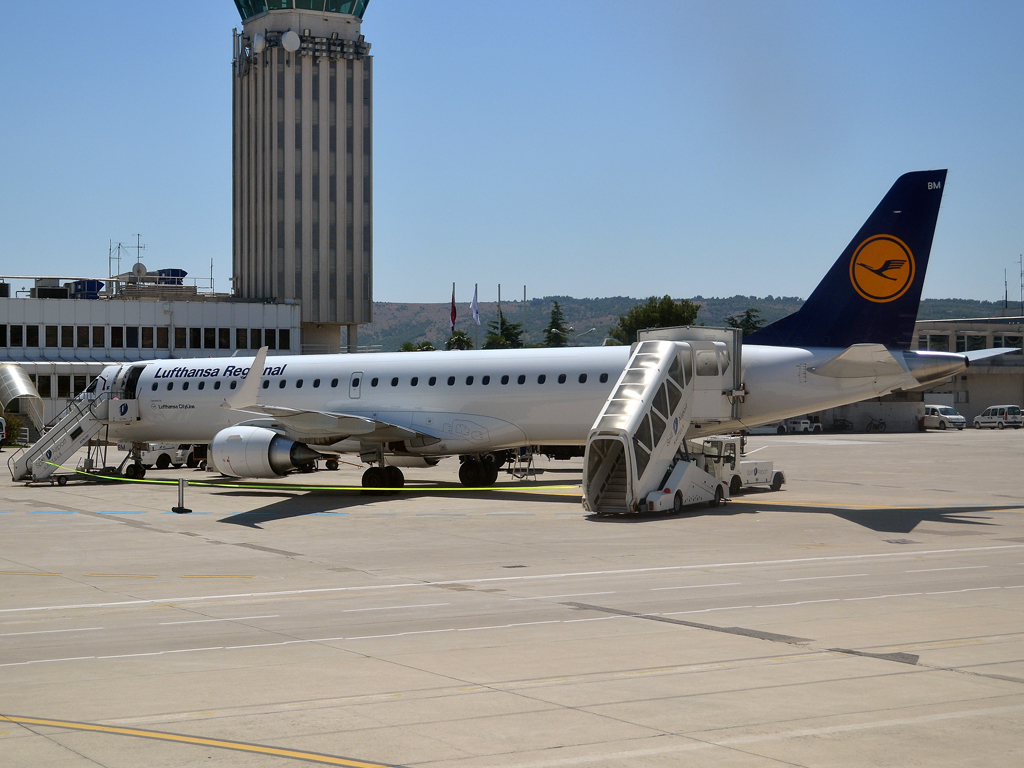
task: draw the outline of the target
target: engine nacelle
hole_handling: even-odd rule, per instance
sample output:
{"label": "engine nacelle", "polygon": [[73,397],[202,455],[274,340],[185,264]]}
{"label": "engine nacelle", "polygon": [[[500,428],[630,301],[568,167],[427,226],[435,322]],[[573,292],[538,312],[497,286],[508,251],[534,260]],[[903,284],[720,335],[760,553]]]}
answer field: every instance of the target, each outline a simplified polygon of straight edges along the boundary
{"label": "engine nacelle", "polygon": [[215,435],[209,449],[212,464],[221,473],[235,477],[272,478],[284,475],[288,472],[320,458],[320,454],[303,443],[293,441],[269,429],[250,426],[237,426],[222,430]]}

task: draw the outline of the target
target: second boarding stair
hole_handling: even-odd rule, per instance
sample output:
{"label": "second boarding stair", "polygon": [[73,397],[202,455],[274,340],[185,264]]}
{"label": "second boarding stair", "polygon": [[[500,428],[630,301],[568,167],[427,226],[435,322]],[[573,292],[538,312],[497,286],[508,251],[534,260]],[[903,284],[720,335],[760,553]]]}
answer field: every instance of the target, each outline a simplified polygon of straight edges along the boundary
{"label": "second boarding stair", "polygon": [[693,416],[694,384],[694,351],[689,343],[660,340],[639,342],[589,433],[584,459],[583,500],[585,509],[600,515],[679,509],[684,505],[727,498],[719,482],[689,459],[684,438]]}
{"label": "second boarding stair", "polygon": [[12,457],[8,463],[13,481],[37,481],[46,479],[68,461],[109,423],[110,392],[103,392],[98,394],[84,393],[73,400],[54,425],[44,432],[36,442]]}

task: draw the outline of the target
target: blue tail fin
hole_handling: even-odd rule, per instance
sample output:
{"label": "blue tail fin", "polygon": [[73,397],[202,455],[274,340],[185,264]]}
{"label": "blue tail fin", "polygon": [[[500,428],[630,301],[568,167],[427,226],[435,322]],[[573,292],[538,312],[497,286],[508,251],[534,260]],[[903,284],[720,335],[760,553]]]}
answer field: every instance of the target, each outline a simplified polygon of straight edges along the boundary
{"label": "blue tail fin", "polygon": [[898,179],[803,306],[796,312],[750,335],[744,342],[759,345],[798,347],[846,347],[858,343],[880,343],[891,349],[906,349],[910,346],[946,176],[946,170],[909,172]]}

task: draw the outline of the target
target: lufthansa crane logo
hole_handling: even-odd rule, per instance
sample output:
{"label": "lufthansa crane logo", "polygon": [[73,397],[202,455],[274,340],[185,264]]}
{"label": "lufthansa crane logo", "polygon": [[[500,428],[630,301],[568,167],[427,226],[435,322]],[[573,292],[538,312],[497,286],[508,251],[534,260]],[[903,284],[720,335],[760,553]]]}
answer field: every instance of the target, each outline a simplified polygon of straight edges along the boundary
{"label": "lufthansa crane logo", "polygon": [[862,242],[857,248],[850,263],[850,278],[855,290],[864,298],[875,303],[887,303],[900,298],[909,288],[913,282],[915,271],[915,264],[913,255],[905,243],[892,235],[875,235]]}

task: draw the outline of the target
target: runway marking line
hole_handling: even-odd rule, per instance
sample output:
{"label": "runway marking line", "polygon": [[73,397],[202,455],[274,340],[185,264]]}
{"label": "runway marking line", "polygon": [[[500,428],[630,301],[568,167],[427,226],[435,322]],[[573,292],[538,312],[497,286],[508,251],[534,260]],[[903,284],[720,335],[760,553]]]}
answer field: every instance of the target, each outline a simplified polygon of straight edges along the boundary
{"label": "runway marking line", "polygon": [[322,764],[345,766],[352,768],[395,768],[389,765],[325,754],[233,741],[192,736],[167,732],[110,726],[106,726],[98,724],[7,715],[0,714],[0,721],[26,725],[35,725],[134,737],[217,748],[235,751],[267,755]]}
{"label": "runway marking line", "polygon": [[100,577],[123,578],[156,578],[156,575],[130,574],[103,574],[95,573],[93,574],[84,574],[85,577]]}
{"label": "runway marking line", "polygon": [[31,576],[59,576],[62,575],[57,573],[39,572],[16,572],[0,571],[0,575],[8,575]]}
{"label": "runway marking line", "polygon": [[180,578],[213,579],[249,579],[256,578],[252,575],[184,575]]}

